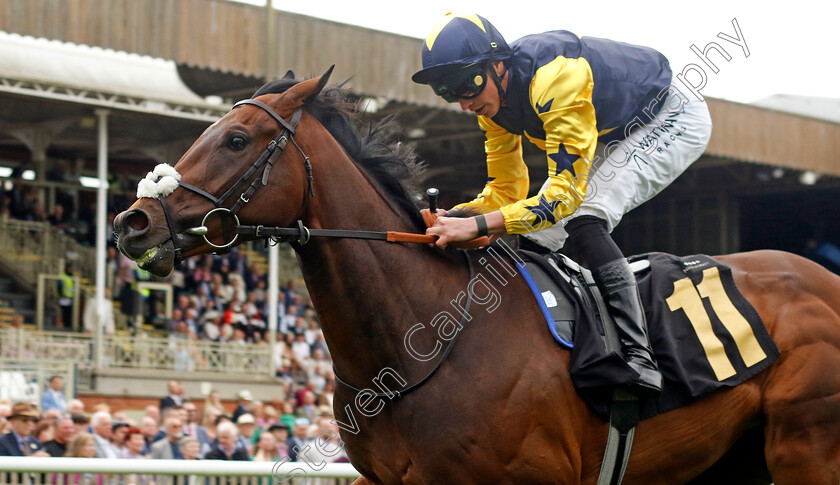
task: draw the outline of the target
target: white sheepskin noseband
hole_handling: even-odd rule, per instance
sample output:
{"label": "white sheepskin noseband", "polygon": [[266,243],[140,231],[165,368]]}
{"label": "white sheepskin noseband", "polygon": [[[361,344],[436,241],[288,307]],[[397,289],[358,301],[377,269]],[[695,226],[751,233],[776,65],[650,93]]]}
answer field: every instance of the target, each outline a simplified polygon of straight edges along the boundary
{"label": "white sheepskin noseband", "polygon": [[149,172],[144,179],[140,181],[137,191],[137,198],[153,198],[164,197],[172,193],[178,187],[181,176],[175,169],[167,164],[163,163],[157,165],[152,172]]}

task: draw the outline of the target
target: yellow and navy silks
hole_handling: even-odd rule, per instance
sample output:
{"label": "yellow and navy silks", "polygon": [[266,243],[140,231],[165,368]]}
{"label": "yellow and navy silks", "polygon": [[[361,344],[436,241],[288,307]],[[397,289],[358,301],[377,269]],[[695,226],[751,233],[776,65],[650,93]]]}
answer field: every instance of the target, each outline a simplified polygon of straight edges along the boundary
{"label": "yellow and navy silks", "polygon": [[[656,98],[670,86],[672,73],[667,59],[654,49],[603,39],[577,36],[569,31],[554,31],[524,37],[512,43],[505,104],[493,118],[478,116],[479,125],[486,135],[485,148],[489,178],[484,189],[473,201],[461,204],[455,208],[472,208],[484,213],[501,210],[508,234],[518,234],[545,229],[576,210],[586,195],[589,171],[598,141],[606,143],[625,138],[625,129],[637,116],[644,125],[658,112],[662,103]],[[529,176],[522,155],[521,138],[523,134],[546,153],[550,183],[545,191],[528,198]]]}

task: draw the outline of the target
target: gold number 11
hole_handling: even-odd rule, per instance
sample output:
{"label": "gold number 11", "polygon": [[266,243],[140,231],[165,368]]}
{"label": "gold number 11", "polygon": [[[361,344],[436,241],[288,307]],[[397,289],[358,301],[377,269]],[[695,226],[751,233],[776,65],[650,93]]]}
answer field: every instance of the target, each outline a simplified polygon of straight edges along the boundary
{"label": "gold number 11", "polygon": [[763,360],[766,356],[749,324],[736,308],[725,292],[717,268],[704,269],[702,282],[695,287],[690,278],[684,278],[674,282],[674,290],[671,296],[666,300],[672,312],[682,309],[691,323],[695,331],[718,381],[731,377],[737,373],[725,352],[723,344],[713,332],[711,320],[705,309],[701,298],[708,298],[713,310],[732,337],[747,367],[751,366]]}

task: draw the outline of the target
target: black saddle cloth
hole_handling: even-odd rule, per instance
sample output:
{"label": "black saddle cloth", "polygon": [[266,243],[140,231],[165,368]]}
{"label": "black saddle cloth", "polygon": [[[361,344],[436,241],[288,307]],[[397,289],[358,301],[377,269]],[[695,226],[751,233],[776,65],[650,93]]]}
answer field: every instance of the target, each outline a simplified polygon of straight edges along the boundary
{"label": "black saddle cloth", "polygon": [[[633,266],[642,267],[636,275],[645,310],[652,347],[663,377],[663,389],[659,397],[641,401],[641,418],[645,419],[680,407],[722,388],[731,388],[751,378],[769,366],[780,353],[754,308],[741,294],[735,285],[730,268],[704,255],[679,257],[663,253],[650,253],[629,258]],[[551,274],[557,287],[575,307],[574,338],[570,373],[580,396],[599,414],[607,420],[613,386],[633,382],[635,374],[609,344],[604,322],[604,308],[598,305],[595,285],[580,273],[564,267],[562,259],[555,260],[561,264],[550,264],[546,257],[520,250],[519,255],[527,262],[531,274],[536,266],[545,271],[537,280]],[[552,268],[559,266],[566,276],[556,274]],[[648,261],[649,265],[637,262]]]}

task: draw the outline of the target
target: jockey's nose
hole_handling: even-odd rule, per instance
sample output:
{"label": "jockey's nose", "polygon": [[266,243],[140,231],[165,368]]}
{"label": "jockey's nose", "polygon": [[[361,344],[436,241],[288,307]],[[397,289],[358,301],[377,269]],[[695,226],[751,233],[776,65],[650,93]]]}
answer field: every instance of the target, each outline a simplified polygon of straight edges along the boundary
{"label": "jockey's nose", "polygon": [[142,236],[150,229],[150,221],[148,215],[143,211],[139,209],[132,209],[118,215],[114,221],[114,229],[121,238],[129,238]]}

